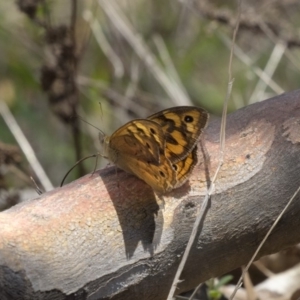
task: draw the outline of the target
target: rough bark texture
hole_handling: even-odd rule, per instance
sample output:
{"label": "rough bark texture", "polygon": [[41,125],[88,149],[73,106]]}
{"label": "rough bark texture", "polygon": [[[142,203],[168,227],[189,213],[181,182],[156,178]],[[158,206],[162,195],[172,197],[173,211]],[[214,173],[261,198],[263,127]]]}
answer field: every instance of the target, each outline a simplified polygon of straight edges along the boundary
{"label": "rough bark texture", "polygon": [[[76,181],[22,204],[16,206],[0,214],[0,299],[165,299],[191,231],[197,207],[201,204],[219,159],[219,120],[211,120],[199,148],[200,164],[186,185],[162,197],[157,197],[148,186],[133,176],[121,171],[116,172],[114,167],[110,167]],[[225,160],[216,184],[216,190],[182,276],[179,292],[192,288],[208,278],[222,274],[246,263],[273,222],[297,188],[300,182],[300,89],[244,108],[228,116]],[[300,196],[299,194],[261,251],[260,255],[270,254],[300,241]]]}

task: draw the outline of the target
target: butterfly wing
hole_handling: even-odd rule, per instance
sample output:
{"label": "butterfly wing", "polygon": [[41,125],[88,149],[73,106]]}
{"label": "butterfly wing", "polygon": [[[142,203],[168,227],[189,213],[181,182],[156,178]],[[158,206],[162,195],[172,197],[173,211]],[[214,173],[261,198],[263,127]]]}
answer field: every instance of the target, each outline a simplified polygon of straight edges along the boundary
{"label": "butterfly wing", "polygon": [[147,119],[158,123],[162,128],[166,143],[165,155],[172,163],[176,163],[189,155],[199,140],[201,134],[207,123],[209,115],[204,109],[196,107],[180,106],[165,110],[150,116]]}
{"label": "butterfly wing", "polygon": [[134,157],[137,159],[146,161],[156,165],[160,164],[160,155],[164,153],[165,143],[164,135],[159,125],[152,121],[148,120],[138,119],[127,123],[114,132],[112,136],[108,138],[107,145],[104,145],[104,154],[113,164],[119,165],[119,161],[128,156]]}
{"label": "butterfly wing", "polygon": [[126,171],[135,175],[144,181],[153,188],[153,190],[160,193],[164,193],[174,189],[177,181],[176,176],[176,172],[172,167],[169,161],[162,154],[159,161],[162,162],[158,165],[143,161],[130,156],[126,158],[126,165],[124,166],[118,164],[118,166]]}
{"label": "butterfly wing", "polygon": [[206,125],[208,118],[208,114],[204,109],[193,107],[175,107],[152,115],[146,119],[135,120],[127,123],[119,129],[110,137],[106,137],[102,140],[104,151],[104,155],[113,163],[122,169],[137,176],[148,184],[157,192],[164,193],[182,185],[188,178],[197,163],[197,144],[203,129]]}
{"label": "butterfly wing", "polygon": [[105,153],[109,160],[120,168],[139,177],[152,187],[156,191],[162,193],[171,190],[176,183],[176,174],[170,163],[166,158],[164,154],[165,148],[165,139],[162,129],[159,124],[150,120],[141,119],[132,121],[126,124],[119,129],[107,140],[108,142]]}
{"label": "butterfly wing", "polygon": [[185,183],[188,179],[194,168],[197,164],[198,163],[197,150],[197,146],[195,146],[193,150],[189,153],[187,157],[186,157],[182,160],[177,162],[172,165],[176,173],[176,183],[174,187],[172,188],[176,188],[179,187]]}

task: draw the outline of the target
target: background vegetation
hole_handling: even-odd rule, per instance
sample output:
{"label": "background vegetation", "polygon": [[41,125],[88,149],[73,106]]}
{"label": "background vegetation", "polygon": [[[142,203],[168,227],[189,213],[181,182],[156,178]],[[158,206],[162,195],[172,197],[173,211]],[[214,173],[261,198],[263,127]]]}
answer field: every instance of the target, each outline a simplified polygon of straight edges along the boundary
{"label": "background vegetation", "polygon": [[[5,101],[21,128],[54,186],[59,185],[61,178],[76,160],[99,150],[98,133],[92,127],[74,120],[76,113],[108,134],[126,122],[134,118],[144,117],[162,109],[177,105],[192,104],[202,106],[212,114],[219,115],[226,92],[228,77],[229,45],[236,17],[237,2],[233,1],[138,1],[112,1],[108,4],[104,1],[20,1],[14,2],[0,1],[0,38],[1,42],[0,65],[0,101]],[[234,85],[229,110],[234,110],[250,103],[256,102],[280,93],[298,88],[299,76],[299,28],[299,5],[296,1],[244,1],[242,10],[241,23],[233,66]],[[3,143],[17,144],[5,122],[0,117],[0,138]],[[92,171],[94,161],[90,161],[82,173]],[[265,82],[258,76],[266,67]],[[16,182],[11,178],[6,186],[15,186]],[[24,161],[25,169],[30,168]]]}
{"label": "background vegetation", "polygon": [[[24,156],[20,148],[27,147],[12,134],[13,125],[4,120],[11,112],[29,143],[53,186],[58,186],[65,173],[78,159],[99,151],[98,131],[77,118],[77,114],[109,135],[120,126],[131,119],[145,117],[164,108],[179,105],[196,105],[204,107],[213,115],[220,115],[227,88],[230,44],[237,14],[237,1],[197,0],[175,1],[171,0],[65,1],[29,0],[8,1],[0,0],[0,102],[1,106],[0,129],[0,196],[2,209],[20,200],[19,190],[32,186],[29,176],[33,176],[40,187],[45,186],[43,178],[37,177],[33,171],[34,166]],[[235,79],[231,97],[229,111],[299,87],[300,73],[299,53],[300,37],[299,27],[300,3],[295,0],[243,1],[232,72]],[[92,171],[95,162],[91,160],[71,174],[69,180]],[[104,166],[107,162],[101,161],[99,166]]]}

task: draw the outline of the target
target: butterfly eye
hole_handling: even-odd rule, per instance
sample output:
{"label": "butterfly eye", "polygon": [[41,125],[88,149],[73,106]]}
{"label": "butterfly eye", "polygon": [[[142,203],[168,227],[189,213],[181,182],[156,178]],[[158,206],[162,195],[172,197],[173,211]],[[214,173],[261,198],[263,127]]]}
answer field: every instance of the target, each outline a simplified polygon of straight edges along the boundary
{"label": "butterfly eye", "polygon": [[194,118],[191,116],[188,115],[184,117],[184,121],[187,123],[190,123],[194,121]]}

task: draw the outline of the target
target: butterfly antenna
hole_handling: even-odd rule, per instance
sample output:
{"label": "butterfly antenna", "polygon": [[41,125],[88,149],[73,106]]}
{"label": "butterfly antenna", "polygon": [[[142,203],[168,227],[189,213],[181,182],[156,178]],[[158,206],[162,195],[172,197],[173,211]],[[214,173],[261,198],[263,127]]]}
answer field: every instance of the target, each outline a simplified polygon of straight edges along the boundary
{"label": "butterfly antenna", "polygon": [[105,135],[103,131],[97,127],[85,120],[79,115],[77,115],[78,118],[85,123],[93,127],[99,131],[104,135]]}
{"label": "butterfly antenna", "polygon": [[60,185],[60,187],[62,187],[64,183],[65,180],[71,171],[79,164],[85,160],[89,158],[96,157],[98,157],[99,154],[94,154],[92,155],[91,155],[81,159],[77,162],[76,163],[66,174],[63,179]]}
{"label": "butterfly antenna", "polygon": [[102,105],[100,101],[99,103],[101,114],[102,117],[103,115]]}

